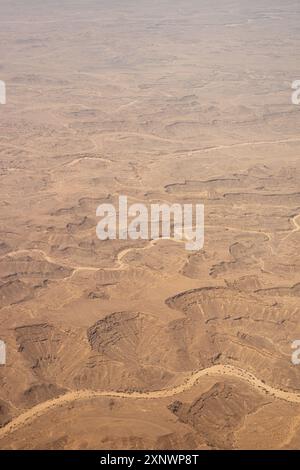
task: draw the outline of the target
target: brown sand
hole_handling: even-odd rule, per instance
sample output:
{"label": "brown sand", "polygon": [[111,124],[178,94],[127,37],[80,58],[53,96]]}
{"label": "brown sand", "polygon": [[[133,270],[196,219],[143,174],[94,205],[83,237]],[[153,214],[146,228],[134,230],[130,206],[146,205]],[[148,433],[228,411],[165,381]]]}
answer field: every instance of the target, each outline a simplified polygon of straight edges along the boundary
{"label": "brown sand", "polygon": [[[0,105],[0,193],[0,337],[7,345],[7,366],[0,366],[0,449],[123,449],[300,448],[300,368],[291,363],[292,342],[300,337],[300,255],[298,250],[300,238],[300,107],[291,104],[291,83],[299,78],[299,5],[297,1],[245,0],[204,1],[100,2],[93,0],[70,2],[27,2],[19,9],[15,0],[1,2],[0,33],[1,64],[0,77],[7,85],[7,105]],[[205,244],[203,250],[188,253],[184,244],[175,240],[114,240],[102,242],[96,238],[96,207],[105,201],[117,204],[119,195],[127,195],[130,202],[205,203]]]}

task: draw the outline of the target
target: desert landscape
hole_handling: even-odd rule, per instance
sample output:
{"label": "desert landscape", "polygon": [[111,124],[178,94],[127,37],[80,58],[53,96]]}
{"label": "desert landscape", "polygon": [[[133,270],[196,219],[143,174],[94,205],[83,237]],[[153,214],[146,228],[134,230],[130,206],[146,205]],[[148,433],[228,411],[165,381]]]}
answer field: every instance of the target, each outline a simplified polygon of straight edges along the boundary
{"label": "desert landscape", "polygon": [[[299,79],[300,30],[299,25],[300,6],[298,0],[166,0],[72,1],[2,0],[0,19],[0,79],[6,83],[6,104],[0,106],[0,339],[6,343],[7,362],[0,366],[0,449],[298,449],[300,445],[300,367],[292,363],[292,343],[300,338],[300,107],[292,103],[292,81]],[[120,195],[126,195],[131,203],[205,204],[205,243],[201,251],[186,251],[184,244],[173,239],[143,240],[98,240],[96,209],[102,203],[116,204]]]}

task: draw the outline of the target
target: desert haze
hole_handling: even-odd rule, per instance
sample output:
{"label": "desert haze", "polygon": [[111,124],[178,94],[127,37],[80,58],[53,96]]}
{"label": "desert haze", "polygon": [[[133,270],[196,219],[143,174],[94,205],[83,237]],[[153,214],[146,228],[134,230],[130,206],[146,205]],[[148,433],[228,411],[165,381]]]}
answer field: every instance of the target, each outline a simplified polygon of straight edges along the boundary
{"label": "desert haze", "polygon": [[[300,78],[299,0],[76,0],[72,1],[0,0],[0,80],[6,83],[6,104],[0,104],[0,340],[6,344],[7,363],[0,366],[0,449],[296,449],[300,447],[300,367],[292,362],[292,343],[300,338],[300,107],[292,103],[292,82]],[[205,204],[205,241],[202,249],[190,251],[176,238],[100,241],[96,234],[98,204],[117,204],[121,194],[132,203]]]}

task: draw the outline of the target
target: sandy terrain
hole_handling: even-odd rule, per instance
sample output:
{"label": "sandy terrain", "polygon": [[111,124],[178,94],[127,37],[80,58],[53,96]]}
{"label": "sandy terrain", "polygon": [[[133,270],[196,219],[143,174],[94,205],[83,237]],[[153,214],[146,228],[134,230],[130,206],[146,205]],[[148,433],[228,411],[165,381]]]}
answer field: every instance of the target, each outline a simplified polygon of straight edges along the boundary
{"label": "sandy terrain", "polygon": [[[300,31],[298,1],[188,0],[98,2],[94,0],[23,2],[2,0],[0,20],[0,79],[7,83],[7,104],[0,107],[0,339],[7,344],[7,364],[0,367],[0,449],[297,449],[300,445],[300,366],[292,365],[292,343],[300,337],[299,315],[300,311],[300,107],[291,103],[291,83],[299,77]],[[205,204],[205,245],[201,251],[188,252],[181,240],[98,240],[96,209],[102,203],[118,204],[118,195],[127,195],[130,202]]]}

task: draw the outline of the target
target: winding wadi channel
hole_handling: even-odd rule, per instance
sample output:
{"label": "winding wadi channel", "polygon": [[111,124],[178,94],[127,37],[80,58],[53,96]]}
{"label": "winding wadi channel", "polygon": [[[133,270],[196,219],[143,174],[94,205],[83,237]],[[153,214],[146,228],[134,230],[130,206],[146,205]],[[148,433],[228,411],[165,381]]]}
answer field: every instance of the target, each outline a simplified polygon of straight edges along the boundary
{"label": "winding wadi channel", "polygon": [[145,399],[147,400],[171,397],[187,391],[197,384],[201,377],[208,376],[226,375],[227,376],[237,378],[244,381],[261,393],[265,393],[269,394],[275,398],[293,403],[300,403],[300,392],[292,392],[286,391],[272,387],[245,370],[229,365],[215,365],[196,372],[187,377],[183,383],[175,387],[149,392],[143,392],[99,391],[87,390],[71,391],[57,398],[46,401],[35,406],[29,410],[19,415],[1,429],[0,430],[0,439],[26,425],[29,424],[37,418],[54,409],[80,400],[86,400],[104,397],[110,397],[124,399]]}

